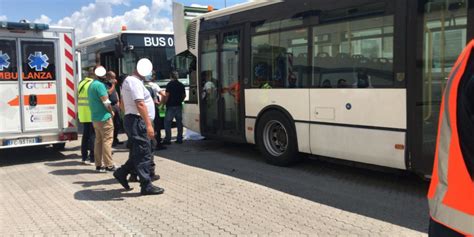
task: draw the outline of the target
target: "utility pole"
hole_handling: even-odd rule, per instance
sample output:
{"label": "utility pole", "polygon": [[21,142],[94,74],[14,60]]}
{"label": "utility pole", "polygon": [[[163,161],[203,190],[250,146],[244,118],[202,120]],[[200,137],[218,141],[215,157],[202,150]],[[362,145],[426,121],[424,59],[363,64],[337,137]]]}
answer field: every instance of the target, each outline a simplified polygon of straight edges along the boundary
{"label": "utility pole", "polygon": [[224,0],[225,8],[226,6],[226,0]]}

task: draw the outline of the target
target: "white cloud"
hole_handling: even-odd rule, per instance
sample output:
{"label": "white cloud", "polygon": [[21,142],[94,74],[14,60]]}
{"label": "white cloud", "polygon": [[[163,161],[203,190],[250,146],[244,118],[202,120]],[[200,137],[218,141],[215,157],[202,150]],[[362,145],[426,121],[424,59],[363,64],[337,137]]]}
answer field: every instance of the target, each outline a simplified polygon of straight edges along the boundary
{"label": "white cloud", "polygon": [[[143,5],[119,15],[112,16],[112,5],[125,5],[129,4],[129,0],[96,0],[96,2],[83,7],[78,11],[74,12],[71,16],[63,18],[57,22],[51,23],[52,25],[69,26],[75,27],[76,37],[77,41],[90,36],[105,33],[114,33],[120,31],[122,25],[126,25],[128,30],[143,30],[172,31],[172,22],[168,16],[162,16],[171,13],[171,0],[150,0],[151,6]],[[49,19],[46,15],[43,19]]]}
{"label": "white cloud", "polygon": [[106,3],[114,5],[129,5],[130,3],[130,1],[128,0],[96,0],[97,3]]}
{"label": "white cloud", "polygon": [[7,19],[8,18],[4,15],[0,15],[0,21],[6,21]]}
{"label": "white cloud", "polygon": [[172,31],[172,22],[167,18],[163,18],[155,17],[151,12],[150,8],[146,6],[141,6],[137,8],[127,12],[122,15],[118,16],[101,18],[92,23],[91,28],[96,30],[100,29],[101,32],[95,32],[99,33],[118,32],[122,25],[126,25],[128,30],[147,30],[168,31]]}
{"label": "white cloud", "polygon": [[192,7],[207,8],[209,6],[205,5],[195,4],[191,4],[191,8]]}
{"label": "white cloud", "polygon": [[36,23],[40,23],[49,24],[51,23],[51,19],[47,16],[42,14],[40,17],[40,18],[34,20],[33,22]]}
{"label": "white cloud", "polygon": [[171,6],[172,4],[172,0],[152,0],[152,8],[150,8],[154,11],[158,11],[154,14],[161,12],[159,11],[171,12],[172,10]]}

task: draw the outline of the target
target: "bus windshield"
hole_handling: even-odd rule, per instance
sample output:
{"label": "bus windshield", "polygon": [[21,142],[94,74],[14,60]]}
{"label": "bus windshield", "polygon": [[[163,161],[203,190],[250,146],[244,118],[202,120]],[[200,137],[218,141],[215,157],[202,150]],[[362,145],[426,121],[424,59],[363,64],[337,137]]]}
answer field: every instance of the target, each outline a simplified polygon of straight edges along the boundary
{"label": "bus windshield", "polygon": [[183,69],[178,68],[176,64],[175,52],[174,47],[152,48],[137,47],[132,50],[124,53],[124,57],[122,59],[122,74],[128,75],[132,73],[136,64],[140,58],[147,58],[151,60],[153,64],[154,77],[160,85],[164,84],[165,86],[169,79],[170,72],[174,69],[180,71]]}
{"label": "bus windshield", "polygon": [[188,70],[190,61],[187,57],[175,55],[174,47],[156,48],[149,48],[139,47],[124,53],[124,57],[122,59],[122,75],[129,75],[133,72],[134,68],[138,61],[142,58],[146,58],[150,59],[153,64],[153,70],[154,78],[156,79],[159,86],[166,86],[170,80],[170,72],[174,70],[178,71],[179,79],[185,86],[189,86]]}

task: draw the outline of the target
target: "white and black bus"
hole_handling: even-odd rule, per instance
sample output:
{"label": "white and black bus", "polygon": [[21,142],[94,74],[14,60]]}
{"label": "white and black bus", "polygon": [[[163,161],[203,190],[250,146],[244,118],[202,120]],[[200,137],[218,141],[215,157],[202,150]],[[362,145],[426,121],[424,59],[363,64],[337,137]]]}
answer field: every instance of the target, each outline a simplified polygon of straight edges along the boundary
{"label": "white and black bus", "polygon": [[[474,3],[470,0],[350,0],[342,1],[322,0],[293,0],[289,1],[260,1],[242,4],[205,14],[194,19],[186,30],[176,31],[183,23],[174,18],[176,40],[187,44],[177,46],[197,57],[196,80],[192,78],[190,88],[196,90],[185,107],[185,123],[187,127],[200,132],[207,137],[256,144],[271,164],[286,165],[296,161],[299,153],[304,153],[411,171],[426,175],[431,174],[435,148],[440,102],[447,78],[458,55],[466,44],[474,35]],[[174,5],[174,11],[180,11],[179,5]]]}
{"label": "white and black bus", "polygon": [[171,70],[177,70],[180,75],[180,81],[188,87],[187,68],[184,66],[190,63],[182,60],[186,60],[186,58],[175,56],[174,39],[173,33],[150,31],[123,31],[118,33],[97,35],[80,41],[77,48],[80,54],[81,72],[84,76],[88,75],[88,70],[97,64],[103,65],[108,70],[112,70],[120,77],[131,74],[135,68],[137,61],[142,58],[147,58],[152,61],[155,75],[159,85],[164,88],[170,79],[170,74]]}

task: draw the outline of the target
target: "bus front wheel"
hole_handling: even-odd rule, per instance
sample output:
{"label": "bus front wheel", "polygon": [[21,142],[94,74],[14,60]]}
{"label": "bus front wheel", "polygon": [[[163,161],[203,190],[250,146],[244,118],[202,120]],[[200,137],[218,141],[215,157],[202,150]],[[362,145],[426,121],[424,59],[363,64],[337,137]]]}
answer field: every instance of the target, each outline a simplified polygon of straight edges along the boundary
{"label": "bus front wheel", "polygon": [[277,111],[269,111],[263,115],[258,124],[257,131],[257,144],[260,151],[265,157],[268,163],[280,166],[288,166],[295,163],[300,160],[300,156],[298,150],[296,132],[293,128],[289,119],[283,114]]}

